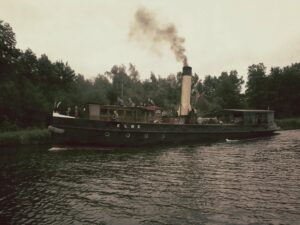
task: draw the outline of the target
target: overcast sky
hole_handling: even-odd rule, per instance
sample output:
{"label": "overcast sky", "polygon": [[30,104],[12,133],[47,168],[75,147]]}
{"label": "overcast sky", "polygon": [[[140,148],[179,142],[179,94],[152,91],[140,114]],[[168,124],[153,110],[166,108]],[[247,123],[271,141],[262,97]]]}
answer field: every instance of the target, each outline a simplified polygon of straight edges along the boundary
{"label": "overcast sky", "polygon": [[300,0],[154,0],[48,0],[0,0],[0,19],[10,24],[16,33],[17,47],[24,50],[29,47],[39,56],[44,53],[53,61],[60,60],[67,61],[76,72],[83,74],[87,78],[91,78],[110,69],[113,65],[133,63],[139,71],[142,79],[149,78],[151,71],[164,77],[171,73],[175,73],[181,70],[182,65],[177,61],[167,45],[160,46],[160,55],[150,50],[148,42],[140,43],[130,39],[128,34],[137,9],[143,7],[155,13],[157,18],[163,24],[173,23],[177,27],[178,35],[185,38],[186,53],[189,63],[202,80],[206,74],[219,75],[223,71],[237,70],[240,75],[247,76],[247,66],[262,62],[269,68],[273,66],[285,66],[295,62],[300,62]]}

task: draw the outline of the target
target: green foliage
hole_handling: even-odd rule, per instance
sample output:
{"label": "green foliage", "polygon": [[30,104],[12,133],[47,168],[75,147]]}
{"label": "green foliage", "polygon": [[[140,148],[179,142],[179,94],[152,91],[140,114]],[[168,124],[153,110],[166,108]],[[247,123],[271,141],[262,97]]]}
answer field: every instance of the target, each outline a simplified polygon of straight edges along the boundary
{"label": "green foliage", "polygon": [[267,108],[275,110],[277,117],[295,117],[300,115],[300,109],[299,105],[300,95],[300,63],[296,63],[291,65],[292,66],[287,66],[282,69],[278,67],[271,68],[271,72],[267,75],[265,72],[266,68],[262,63],[250,66],[248,72],[248,78],[246,94],[249,107],[256,108],[267,109]]}
{"label": "green foliage", "polygon": [[69,91],[75,77],[75,73],[68,65],[61,62],[52,63],[45,54],[39,58],[29,49],[22,51],[16,48],[15,35],[9,25],[0,21],[0,88],[1,92],[0,97],[0,122],[5,127],[9,127],[4,124],[13,124],[20,127],[44,126],[52,109],[52,106],[56,96],[65,96]]}
{"label": "green foliage", "polygon": [[237,71],[232,71],[228,74],[227,72],[222,72],[218,78],[214,76],[206,76],[202,84],[197,84],[198,93],[202,93],[198,95],[199,97],[196,105],[198,109],[203,116],[210,116],[214,115],[215,116],[219,114],[224,108],[239,108],[243,107],[243,95],[241,95],[241,88],[244,81],[241,77],[239,77]]}
{"label": "green foliage", "polygon": [[261,64],[249,66],[248,69],[248,78],[246,94],[247,100],[249,107],[254,108],[266,109],[268,107],[268,103],[266,95],[265,96],[266,90],[265,92],[267,79],[266,72],[266,68],[263,63],[259,63]]}
{"label": "green foliage", "polygon": [[17,50],[15,49],[16,43],[15,35],[12,29],[8,23],[4,23],[0,19],[0,67],[1,69],[0,74],[2,79],[4,75],[8,75],[4,73],[9,71],[16,58],[18,54]]}
{"label": "green foliage", "polygon": [[0,146],[11,146],[22,145],[43,144],[49,144],[51,140],[51,136],[50,132],[46,129],[25,129],[27,130],[16,131],[4,132],[0,133]]}
{"label": "green foliage", "polygon": [[277,125],[282,129],[285,130],[296,129],[300,129],[300,118],[283,118],[285,119],[280,119],[276,120]]}

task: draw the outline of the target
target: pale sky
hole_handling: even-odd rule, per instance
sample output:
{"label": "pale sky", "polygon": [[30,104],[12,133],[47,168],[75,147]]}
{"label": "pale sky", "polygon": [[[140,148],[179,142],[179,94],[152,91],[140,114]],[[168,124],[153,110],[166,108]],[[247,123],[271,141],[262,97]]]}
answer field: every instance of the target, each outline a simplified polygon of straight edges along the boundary
{"label": "pale sky", "polygon": [[168,46],[161,46],[161,54],[158,55],[150,50],[149,43],[139,43],[129,39],[128,34],[136,11],[139,7],[143,7],[155,13],[158,19],[164,24],[172,23],[177,27],[178,35],[185,38],[186,53],[190,65],[202,80],[208,74],[219,76],[222,71],[229,71],[235,69],[246,78],[248,66],[262,62],[270,69],[271,66],[285,66],[300,61],[300,0],[154,0],[14,0],[0,0],[0,19],[10,24],[16,34],[17,47],[24,50],[29,48],[39,56],[44,53],[53,61],[60,60],[67,62],[77,73],[81,73],[87,78],[91,78],[110,69],[114,65],[134,63],[139,71],[142,79],[149,78],[151,71],[164,77],[171,73],[181,71],[182,66],[175,58]]}

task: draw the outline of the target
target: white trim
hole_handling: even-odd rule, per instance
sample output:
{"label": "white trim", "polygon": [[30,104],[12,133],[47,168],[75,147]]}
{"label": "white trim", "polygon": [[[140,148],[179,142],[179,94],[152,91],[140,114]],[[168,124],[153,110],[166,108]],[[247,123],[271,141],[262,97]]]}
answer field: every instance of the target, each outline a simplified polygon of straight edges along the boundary
{"label": "white trim", "polygon": [[67,118],[76,118],[74,117],[65,115],[57,113],[58,112],[53,112],[52,116],[54,117]]}
{"label": "white trim", "polygon": [[49,127],[48,125],[48,130],[54,133],[56,133],[61,134],[65,132],[65,130],[60,128],[55,127],[50,125]]}

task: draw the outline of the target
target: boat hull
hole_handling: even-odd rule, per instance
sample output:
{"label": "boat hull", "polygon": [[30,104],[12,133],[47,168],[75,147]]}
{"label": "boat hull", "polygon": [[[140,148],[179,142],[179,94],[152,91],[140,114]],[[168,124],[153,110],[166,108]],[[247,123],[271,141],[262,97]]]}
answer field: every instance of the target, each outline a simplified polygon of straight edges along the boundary
{"label": "boat hull", "polygon": [[54,146],[64,147],[67,146],[110,147],[129,147],[161,145],[176,145],[185,144],[206,143],[216,141],[224,141],[227,139],[242,139],[253,138],[272,135],[275,130],[264,127],[248,127],[233,125],[223,125],[219,124],[215,125],[190,125],[168,124],[125,123],[123,122],[88,120],[83,119],[61,118],[53,118],[53,123],[49,128],[52,132],[52,141]]}

